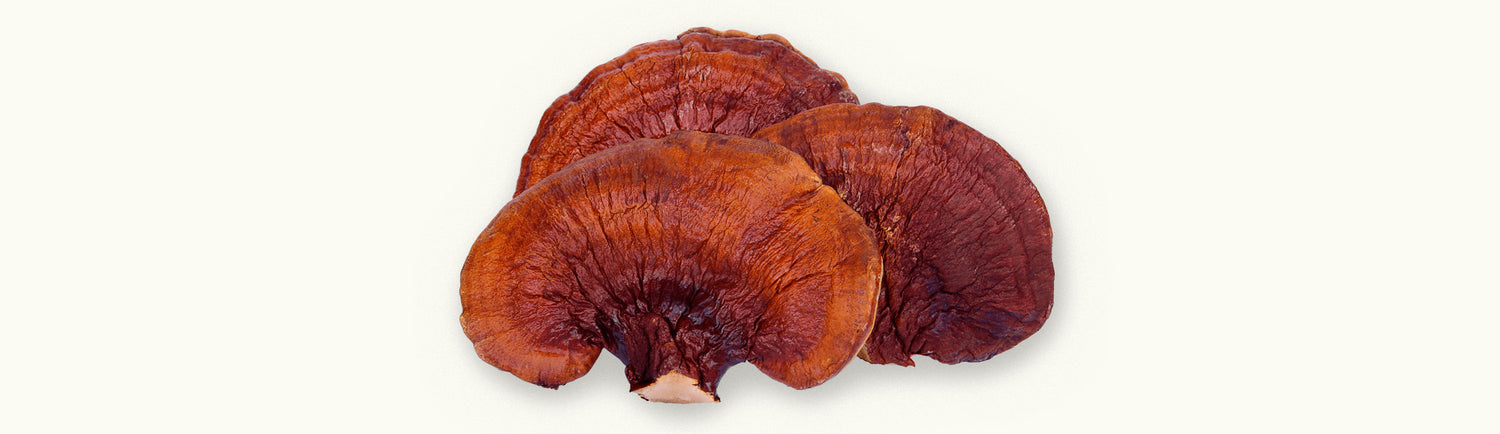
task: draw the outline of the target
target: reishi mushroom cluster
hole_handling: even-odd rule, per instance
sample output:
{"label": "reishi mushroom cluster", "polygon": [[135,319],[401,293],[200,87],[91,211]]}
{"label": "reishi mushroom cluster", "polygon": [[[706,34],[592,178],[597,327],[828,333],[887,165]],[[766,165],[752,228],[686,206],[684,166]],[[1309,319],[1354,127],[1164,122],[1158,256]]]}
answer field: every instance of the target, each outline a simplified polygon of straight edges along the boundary
{"label": "reishi mushroom cluster", "polygon": [[694,28],[673,39],[642,44],[590,71],[577,87],[547,108],[523,161],[515,195],[480,235],[461,270],[461,323],[481,359],[530,383],[554,388],[585,375],[604,349],[623,361],[631,390],[650,402],[718,402],[717,383],[730,366],[747,361],[780,382],[801,390],[824,383],[857,356],[871,363],[911,366],[913,354],[948,363],[985,361],[1035,333],[1048,318],[1053,300],[1052,233],[1043,200],[1019,164],[996,142],[935,108],[860,104],[841,75],[822,69],[780,36]]}

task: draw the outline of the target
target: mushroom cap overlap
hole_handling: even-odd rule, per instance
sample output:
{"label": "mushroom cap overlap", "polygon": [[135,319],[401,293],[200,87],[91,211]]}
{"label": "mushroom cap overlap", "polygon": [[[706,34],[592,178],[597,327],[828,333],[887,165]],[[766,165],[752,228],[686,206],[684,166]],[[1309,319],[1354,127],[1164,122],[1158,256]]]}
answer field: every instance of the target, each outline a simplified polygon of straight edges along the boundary
{"label": "mushroom cap overlap", "polygon": [[884,290],[875,329],[862,355],[868,362],[912,365],[911,355],[922,354],[944,363],[985,361],[1037,332],[1050,314],[1053,298],[1052,234],[1048,212],[1036,188],[1017,161],[995,141],[941,111],[928,107],[896,107],[877,104],[839,104],[814,108],[760,131],[753,137],[784,145],[802,156],[843,199],[863,215],[875,233],[885,259]]}

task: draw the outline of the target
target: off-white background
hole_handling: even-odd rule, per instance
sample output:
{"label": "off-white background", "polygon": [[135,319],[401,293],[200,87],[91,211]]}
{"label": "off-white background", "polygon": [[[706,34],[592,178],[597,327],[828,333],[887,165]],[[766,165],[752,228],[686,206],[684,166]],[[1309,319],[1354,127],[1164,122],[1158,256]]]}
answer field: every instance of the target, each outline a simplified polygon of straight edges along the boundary
{"label": "off-white background", "polygon": [[[1004,432],[1499,431],[1496,248],[1500,13],[1487,2],[1196,1],[805,4],[757,0],[720,4],[632,1],[597,6],[555,2],[4,2],[0,14],[0,431],[193,432],[331,431]],[[783,35],[824,67],[843,73],[862,101],[937,107],[1001,141],[1026,167],[1050,206],[1056,233],[1057,299],[1052,319],[1036,337],[986,363],[946,367],[922,358],[915,369],[854,363],[840,376],[806,392],[787,389],[745,364],[728,371],[718,406],[653,405],[628,394],[621,363],[606,354],[588,376],[555,392],[528,385],[479,361],[458,327],[457,272],[473,238],[510,196],[520,159],[543,109],[593,67],[634,46],[701,25]]]}

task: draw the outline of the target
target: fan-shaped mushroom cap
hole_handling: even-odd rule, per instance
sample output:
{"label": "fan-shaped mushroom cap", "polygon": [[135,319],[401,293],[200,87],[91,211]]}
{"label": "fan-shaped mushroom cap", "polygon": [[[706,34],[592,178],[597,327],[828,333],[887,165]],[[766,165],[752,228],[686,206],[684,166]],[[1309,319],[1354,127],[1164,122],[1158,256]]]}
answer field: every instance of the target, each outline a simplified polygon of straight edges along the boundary
{"label": "fan-shaped mushroom cap", "polygon": [[683,131],[661,139],[643,139],[594,154],[539,182],[504,207],[475,243],[461,275],[462,325],[482,359],[527,381],[553,388],[586,374],[603,348],[624,362],[631,388],[647,398],[680,402],[716,400],[717,381],[729,366],[748,360],[775,379],[798,389],[818,385],[842,370],[869,335],[879,289],[880,260],[871,230],[797,155],[779,146],[747,138]]}
{"label": "fan-shaped mushroom cap", "polygon": [[984,361],[1035,333],[1047,318],[1052,305],[1054,273],[1051,254],[1051,228],[1043,200],[1019,164],[994,141],[940,111],[927,107],[893,107],[876,104],[857,105],[839,104],[812,109],[761,131],[753,137],[784,145],[801,155],[874,228],[884,256],[884,290],[874,331],[861,356],[874,363],[913,364],[910,355],[923,354],[945,363]]}
{"label": "fan-shaped mushroom cap", "polygon": [[565,166],[595,152],[640,138],[657,138],[680,129],[744,136],[810,108],[833,103],[858,103],[839,74],[822,69],[778,35],[757,36],[737,31],[721,32],[706,28],[693,28],[673,39],[638,45],[621,56],[593,69],[571,92],[558,98],[544,114],[522,163],[516,194]]}

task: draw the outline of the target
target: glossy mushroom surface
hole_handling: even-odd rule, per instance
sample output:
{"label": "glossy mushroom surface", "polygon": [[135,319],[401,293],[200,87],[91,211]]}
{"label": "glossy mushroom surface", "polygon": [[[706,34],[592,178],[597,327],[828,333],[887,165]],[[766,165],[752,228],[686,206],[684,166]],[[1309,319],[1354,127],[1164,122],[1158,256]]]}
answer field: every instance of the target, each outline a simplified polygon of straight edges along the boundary
{"label": "glossy mushroom surface", "polygon": [[591,155],[543,180],[508,203],[475,242],[461,275],[462,325],[482,359],[531,383],[554,388],[584,375],[604,348],[624,362],[631,389],[648,399],[672,402],[718,401],[716,386],[728,367],[747,360],[771,377],[797,389],[818,385],[842,370],[869,336],[880,284],[881,262],[871,229],[795,154],[775,144],[739,137],[684,131],[659,139],[642,139]]}
{"label": "glossy mushroom surface", "polygon": [[944,363],[985,361],[1037,332],[1049,316],[1053,300],[1052,234],[1048,215],[1041,196],[1019,164],[999,144],[970,127],[933,108],[841,104],[815,108],[760,131],[753,137],[783,145],[805,157],[814,170],[866,219],[875,232],[883,257],[886,277],[875,328],[861,356],[872,363],[912,364],[911,355],[922,354]]}
{"label": "glossy mushroom surface", "polygon": [[573,90],[557,99],[545,112],[522,163],[516,194],[569,164],[595,152],[640,138],[657,138],[681,129],[744,136],[806,110],[831,103],[858,103],[841,75],[822,69],[779,36],[694,28],[673,39],[642,44],[590,71]]}

